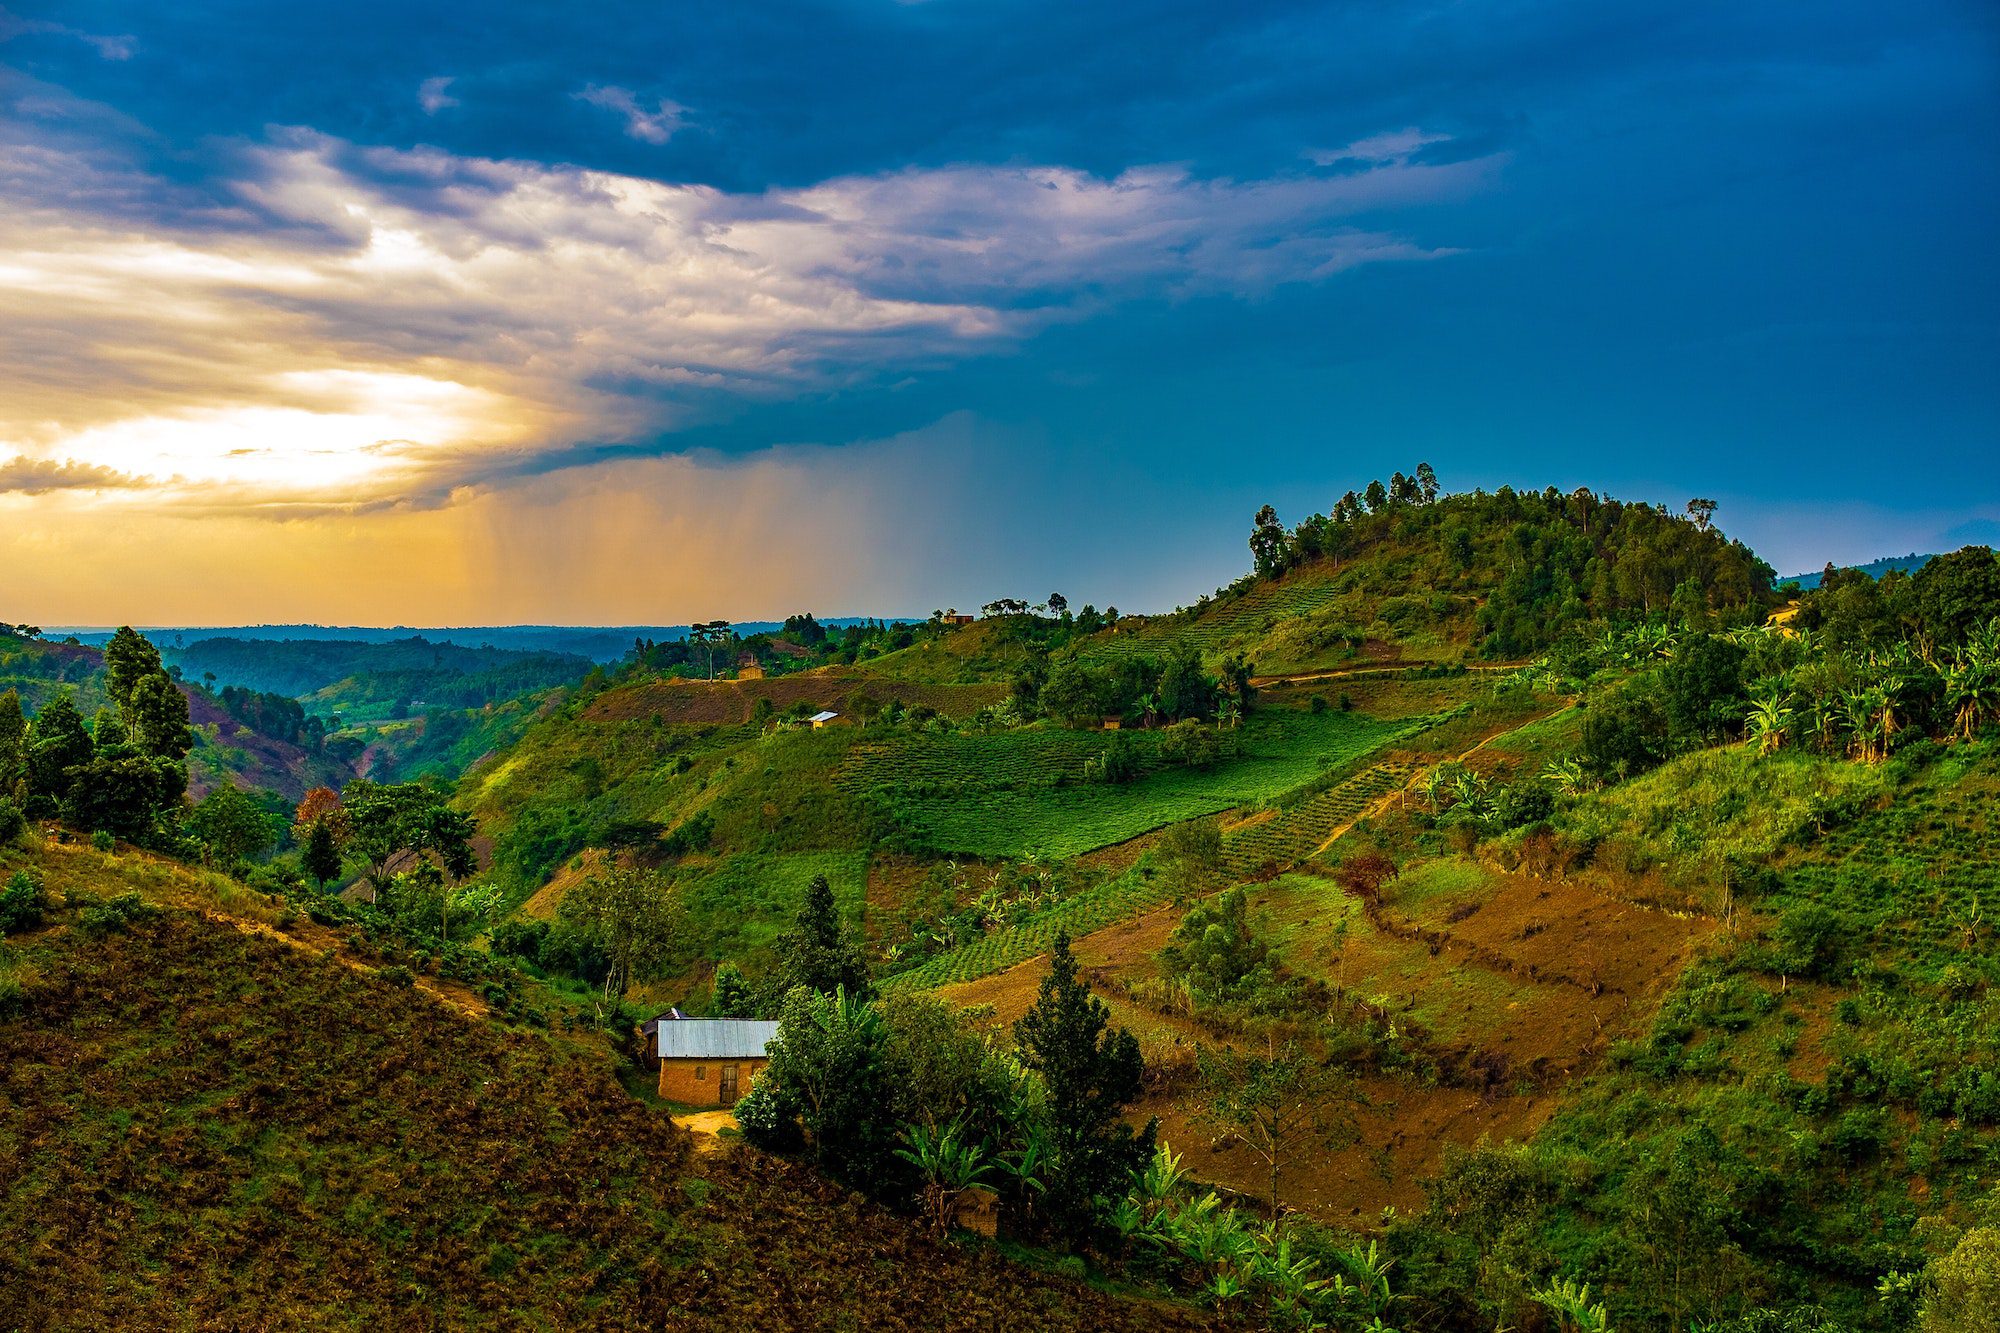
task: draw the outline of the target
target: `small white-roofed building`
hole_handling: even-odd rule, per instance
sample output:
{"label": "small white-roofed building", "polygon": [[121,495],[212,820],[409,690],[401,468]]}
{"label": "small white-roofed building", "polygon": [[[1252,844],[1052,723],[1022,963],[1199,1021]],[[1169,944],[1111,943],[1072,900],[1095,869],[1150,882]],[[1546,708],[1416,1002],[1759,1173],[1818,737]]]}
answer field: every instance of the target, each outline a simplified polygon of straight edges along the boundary
{"label": "small white-roofed building", "polygon": [[663,1098],[691,1106],[730,1106],[752,1089],[757,1076],[768,1063],[766,1048],[779,1029],[776,1021],[684,1017],[672,1010],[649,1023],[652,1051],[660,1063],[658,1091]]}

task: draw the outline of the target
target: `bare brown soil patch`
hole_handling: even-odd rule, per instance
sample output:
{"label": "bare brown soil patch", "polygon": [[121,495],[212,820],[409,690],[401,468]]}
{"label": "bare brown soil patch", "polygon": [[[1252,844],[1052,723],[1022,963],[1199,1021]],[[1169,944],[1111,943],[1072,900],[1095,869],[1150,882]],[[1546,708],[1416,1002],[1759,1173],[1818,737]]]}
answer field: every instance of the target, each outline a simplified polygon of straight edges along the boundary
{"label": "bare brown soil patch", "polygon": [[[1397,1078],[1369,1077],[1360,1082],[1366,1103],[1357,1114],[1358,1141],[1339,1150],[1303,1152],[1285,1165],[1279,1184],[1283,1206],[1313,1214],[1325,1221],[1355,1225],[1374,1220],[1386,1206],[1406,1211],[1423,1206],[1422,1180],[1440,1170],[1446,1148],[1527,1139],[1547,1120],[1557,1106],[1554,1094],[1489,1097],[1461,1088],[1426,1088]],[[1202,1179],[1258,1201],[1268,1197],[1268,1167],[1245,1147],[1219,1139],[1198,1117],[1199,1097],[1188,1093],[1156,1093],[1134,1108],[1135,1124],[1157,1115],[1162,1140],[1183,1157],[1184,1165]]]}

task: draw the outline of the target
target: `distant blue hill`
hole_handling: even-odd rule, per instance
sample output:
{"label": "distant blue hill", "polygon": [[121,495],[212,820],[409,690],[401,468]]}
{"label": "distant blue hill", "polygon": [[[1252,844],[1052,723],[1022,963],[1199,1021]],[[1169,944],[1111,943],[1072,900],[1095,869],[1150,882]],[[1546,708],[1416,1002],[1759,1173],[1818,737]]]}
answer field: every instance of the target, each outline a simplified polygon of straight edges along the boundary
{"label": "distant blue hill", "polygon": [[[1857,566],[1838,568],[1854,568],[1876,580],[1893,571],[1913,574],[1934,558],[1934,554],[1922,554],[1912,553],[1901,557],[1885,557]],[[1817,588],[1821,583],[1824,570],[1782,578],[1779,583],[1797,583],[1802,591],[1809,591]]]}
{"label": "distant blue hill", "polygon": [[[619,626],[609,627],[528,625],[473,627],[356,627],[297,624],[226,627],[137,627],[162,647],[179,647],[203,640],[224,639],[282,642],[326,641],[386,644],[420,636],[432,643],[581,656],[599,662],[615,661],[625,655],[639,637],[665,642],[685,638],[689,626]],[[85,644],[100,645],[111,637],[114,627],[49,627],[44,634],[54,640],[71,634]],[[782,622],[738,622],[735,630],[745,635],[782,629]],[[832,629],[860,622],[859,617],[823,619],[820,623]]]}

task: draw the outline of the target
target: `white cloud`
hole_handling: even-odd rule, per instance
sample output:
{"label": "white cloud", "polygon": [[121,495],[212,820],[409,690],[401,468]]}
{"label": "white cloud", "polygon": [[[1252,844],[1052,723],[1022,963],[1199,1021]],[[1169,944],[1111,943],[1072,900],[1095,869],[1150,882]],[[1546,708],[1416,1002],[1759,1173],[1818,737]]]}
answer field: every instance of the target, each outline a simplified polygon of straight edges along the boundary
{"label": "white cloud", "polygon": [[294,130],[241,152],[231,178],[191,201],[134,167],[41,144],[0,145],[0,359],[0,462],[97,467],[151,480],[144,503],[368,506],[552,465],[580,446],[646,440],[687,423],[721,397],[775,397],[901,377],[942,359],[981,354],[1126,297],[1202,293],[1255,294],[1368,263],[1419,260],[1452,252],[1342,221],[1360,210],[1424,203],[1477,189],[1493,163],[1393,164],[1331,176],[1303,174],[1237,183],[1154,166],[1106,178],[1066,168],[966,166],[832,180],[750,196],[567,167],[358,146]]}
{"label": "white cloud", "polygon": [[1451,140],[1449,135],[1409,127],[1400,130],[1385,132],[1363,138],[1337,149],[1310,150],[1304,155],[1317,165],[1324,167],[1347,163],[1375,165],[1405,163],[1424,147]]}
{"label": "white cloud", "polygon": [[598,107],[618,113],[625,118],[627,136],[655,145],[664,145],[684,125],[687,108],[668,99],[656,99],[654,111],[645,110],[634,93],[621,87],[592,85],[574,95],[577,99]]}
{"label": "white cloud", "polygon": [[461,105],[459,99],[450,95],[447,90],[454,81],[454,76],[435,76],[424,80],[419,87],[418,102],[427,115],[434,115],[440,110]]}

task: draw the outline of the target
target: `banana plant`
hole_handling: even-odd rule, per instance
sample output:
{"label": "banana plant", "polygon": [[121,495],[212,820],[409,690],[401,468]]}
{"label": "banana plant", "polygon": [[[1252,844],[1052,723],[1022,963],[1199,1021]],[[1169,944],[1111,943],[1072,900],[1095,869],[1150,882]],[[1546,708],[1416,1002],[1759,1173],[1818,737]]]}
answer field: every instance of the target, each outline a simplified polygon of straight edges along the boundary
{"label": "banana plant", "polygon": [[949,1230],[961,1199],[968,1191],[982,1184],[994,1169],[985,1140],[972,1141],[962,1121],[954,1120],[938,1130],[917,1124],[905,1128],[905,1146],[895,1149],[895,1155],[917,1167],[924,1178],[924,1198],[931,1225],[940,1232]]}
{"label": "banana plant", "polygon": [[1530,1292],[1531,1298],[1555,1315],[1560,1333],[1612,1333],[1606,1306],[1602,1301],[1591,1303],[1589,1285],[1562,1277]]}
{"label": "banana plant", "polygon": [[1786,742],[1793,716],[1793,710],[1782,693],[1774,693],[1752,703],[1746,722],[1748,738],[1756,742],[1758,755],[1768,755],[1778,752]]}

